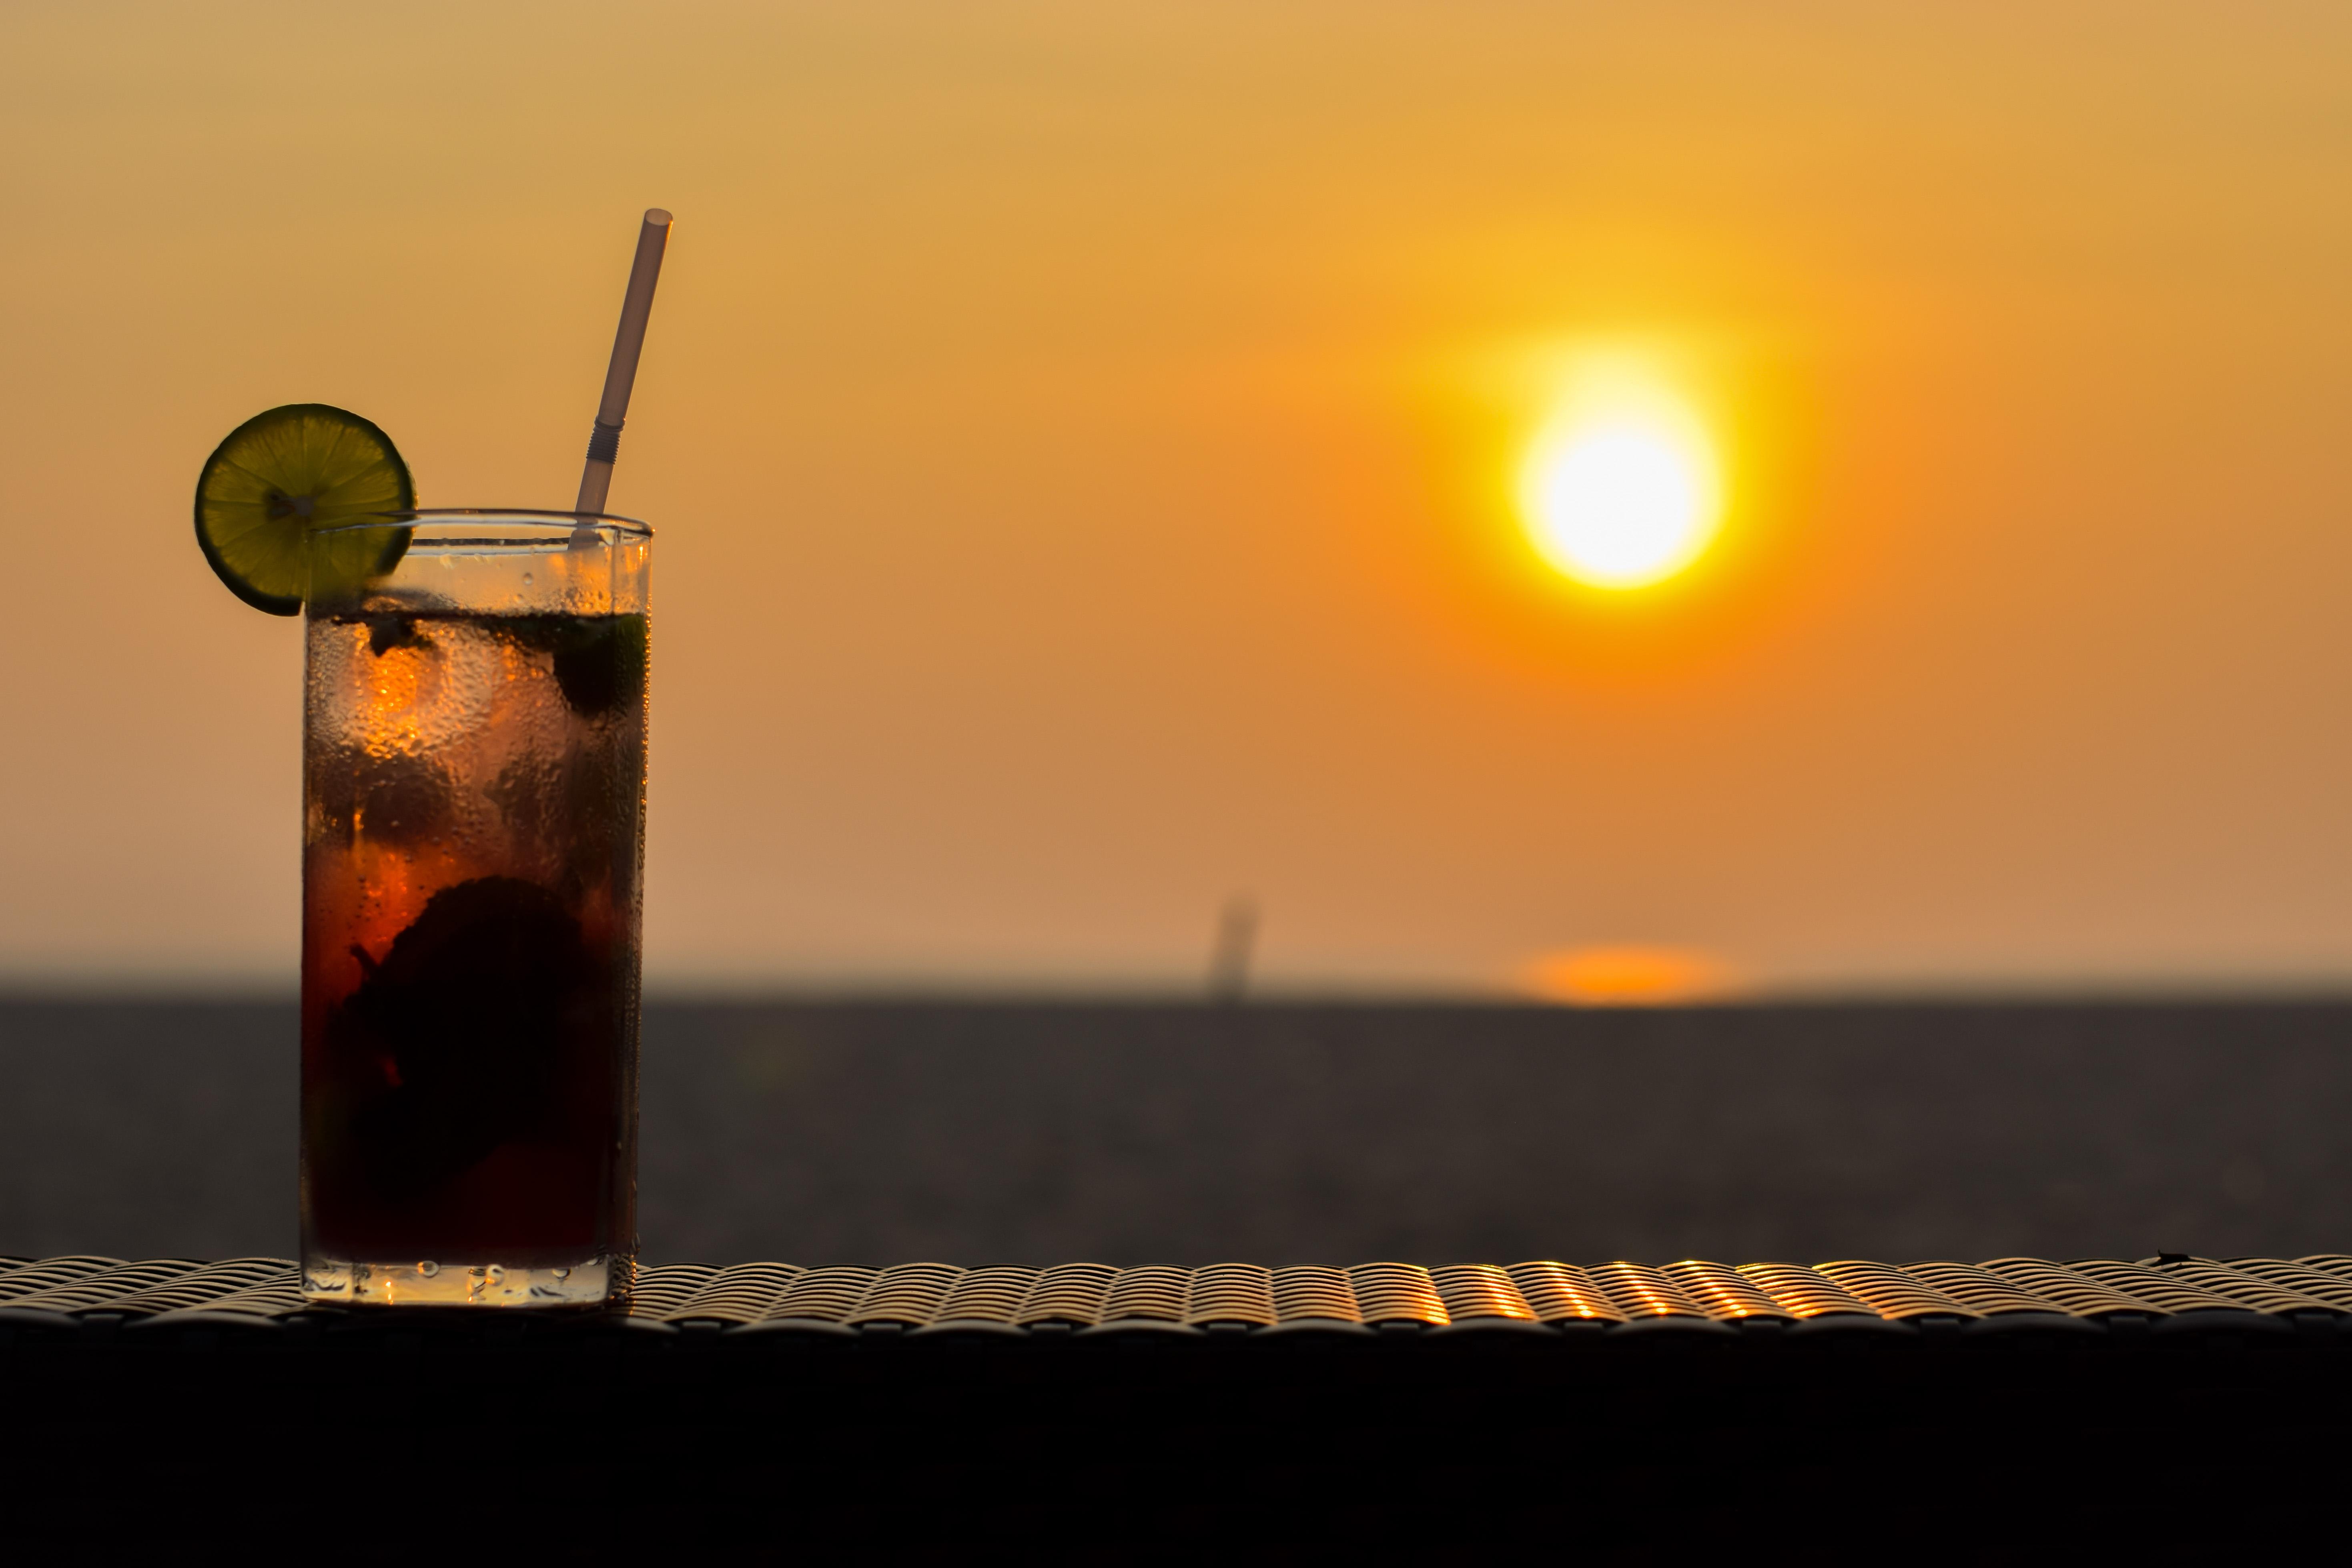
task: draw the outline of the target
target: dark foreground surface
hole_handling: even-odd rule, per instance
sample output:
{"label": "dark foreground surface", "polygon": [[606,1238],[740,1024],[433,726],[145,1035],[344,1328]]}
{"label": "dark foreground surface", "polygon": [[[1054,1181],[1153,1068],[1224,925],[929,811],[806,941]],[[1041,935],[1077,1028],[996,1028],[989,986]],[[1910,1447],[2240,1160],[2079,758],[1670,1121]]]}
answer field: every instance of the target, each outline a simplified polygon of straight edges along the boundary
{"label": "dark foreground surface", "polygon": [[1534,1337],[1520,1334],[1058,1339],[659,1335],[541,1321],[480,1328],[441,1319],[282,1333],[18,1334],[1,1348],[0,1481],[13,1543],[173,1550],[173,1560],[233,1561],[310,1542],[339,1562],[407,1562],[444,1545],[635,1555],[730,1544],[747,1561],[806,1560],[815,1547],[902,1562],[912,1549],[1061,1562],[1367,1560],[1467,1562],[1507,1543],[1571,1561],[1690,1563],[1702,1547],[1753,1562],[2241,1561],[2327,1524],[2351,1449],[2352,1352],[2297,1336],[2123,1341]]}
{"label": "dark foreground surface", "polygon": [[[202,1563],[283,1552],[364,1563],[489,1552],[554,1557],[728,1549],[731,1560],[1012,1556],[1051,1562],[1487,1561],[1500,1548],[1579,1561],[2238,1562],[2286,1546],[2332,1561],[2352,1443],[2352,1348],[2338,1314],[2110,1313],[2096,1327],[1797,1332],[1786,1326],[1007,1333],[394,1316],[219,1327],[20,1310],[0,1333],[0,1491],[9,1544]],[[2352,1009],[2337,1006],[1820,1008],[1612,1015],[1475,1008],[940,1006],[656,1007],[646,1020],[644,1211],[649,1257],[1031,1264],[1654,1258],[1788,1258],[2330,1253],[2352,1236]],[[0,1252],[284,1256],[291,1244],[295,1031],[290,1007],[0,1005]]]}
{"label": "dark foreground surface", "polygon": [[[2352,1005],[1836,1006],[1611,1013],[1475,1006],[936,1005],[651,1005],[645,1026],[642,1226],[650,1260],[778,1257],[815,1263],[1197,1263],[1714,1257],[1723,1258],[2070,1257],[2119,1251],[2294,1257],[2344,1247],[2352,1228]],[[0,1003],[0,1252],[179,1256],[289,1255],[293,1244],[296,1026],[291,1005]]]}

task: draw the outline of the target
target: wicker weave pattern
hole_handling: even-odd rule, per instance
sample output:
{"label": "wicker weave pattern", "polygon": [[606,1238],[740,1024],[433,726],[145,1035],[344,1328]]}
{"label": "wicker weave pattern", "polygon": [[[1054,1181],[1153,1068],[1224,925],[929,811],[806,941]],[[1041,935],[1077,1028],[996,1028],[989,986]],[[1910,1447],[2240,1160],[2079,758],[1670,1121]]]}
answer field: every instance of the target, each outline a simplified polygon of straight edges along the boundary
{"label": "wicker weave pattern", "polygon": [[1070,1326],[1092,1325],[1103,1320],[1108,1292],[1122,1271],[1108,1266],[1080,1263],[1058,1266],[1042,1271],[1013,1321],[1023,1328],[1051,1323]]}
{"label": "wicker weave pattern", "polygon": [[[2163,1317],[2167,1309],[2076,1269],[2041,1259],[2014,1258],[1991,1260],[1983,1265],[1985,1270],[2024,1289],[2054,1309],[2078,1316],[2094,1318],[2123,1313]],[[2127,1276],[2122,1282],[2126,1285],[2135,1282]]]}
{"label": "wicker weave pattern", "polygon": [[1538,1314],[1509,1272],[1492,1265],[1461,1265],[1431,1270],[1432,1284],[1450,1321],[1496,1321],[1534,1322]]}
{"label": "wicker weave pattern", "polygon": [[1944,1304],[1937,1310],[1955,1309],[1973,1316],[1992,1317],[2017,1313],[2069,1314],[2066,1305],[2025,1289],[2011,1278],[1994,1272],[1988,1267],[1949,1262],[1916,1262],[1899,1270],[1871,1263],[1822,1264],[1822,1271],[1850,1284],[1867,1300],[1876,1300],[1863,1281],[1876,1276],[1909,1280]]}
{"label": "wicker weave pattern", "polygon": [[[790,1284],[765,1317],[777,1320],[801,1320],[836,1323],[845,1322],[878,1280],[878,1271],[866,1268],[829,1268],[805,1271]],[[667,1270],[656,1268],[644,1271],[656,1278]],[[640,1282],[640,1300],[646,1287]]]}
{"label": "wicker weave pattern", "polygon": [[[710,1321],[740,1324],[761,1321],[804,1270],[787,1264],[754,1263],[731,1267],[714,1272],[689,1294],[661,1314],[668,1321]],[[642,1276],[636,1292],[641,1304],[646,1300],[646,1285]]]}
{"label": "wicker weave pattern", "polygon": [[1538,1320],[1549,1324],[1570,1321],[1622,1323],[1627,1321],[1625,1314],[1586,1270],[1556,1262],[1534,1262],[1512,1266],[1507,1272]]}
{"label": "wicker weave pattern", "polygon": [[1192,1271],[1173,1268],[1145,1267],[1121,1270],[1109,1284],[1099,1315],[1099,1322],[1154,1322],[1183,1324],[1192,1286]]}
{"label": "wicker weave pattern", "polygon": [[637,1314],[666,1317],[678,1310],[715,1279],[720,1271],[705,1265],[676,1265],[662,1268],[637,1270],[633,1298]]}
{"label": "wicker weave pattern", "polygon": [[[105,1261],[111,1265],[86,1271],[78,1268],[68,1277],[13,1294],[6,1304],[10,1309],[72,1313],[100,1310],[145,1313],[163,1309],[137,1306],[157,1289],[208,1271],[205,1265],[187,1259],[157,1259],[136,1262]],[[91,1260],[76,1258],[77,1265]]]}
{"label": "wicker weave pattern", "polygon": [[1193,1270],[1187,1300],[1186,1320],[1187,1325],[1237,1324],[1251,1327],[1271,1326],[1278,1321],[1272,1291],[1272,1272],[1260,1266],[1223,1263]]}
{"label": "wicker weave pattern", "polygon": [[1679,1317],[1707,1319],[1713,1316],[1702,1302],[1685,1292],[1679,1282],[1658,1268],[1629,1262],[1614,1262],[1594,1266],[1586,1270],[1587,1277],[1608,1299],[1620,1314],[1629,1319]]}
{"label": "wicker weave pattern", "polygon": [[937,1318],[949,1295],[966,1271],[953,1266],[939,1264],[899,1265],[881,1271],[846,1321],[852,1327],[891,1324],[910,1328],[925,1326]]}
{"label": "wicker weave pattern", "polygon": [[935,1315],[933,1324],[963,1323],[1011,1326],[1036,1284],[1038,1270],[1012,1268],[989,1268],[963,1271]]}
{"label": "wicker weave pattern", "polygon": [[[659,1330],[686,1323],[734,1331],[1019,1332],[1045,1329],[1189,1333],[1315,1327],[1358,1334],[1379,1328],[1684,1325],[1719,1334],[1724,1324],[1960,1323],[2031,1313],[2094,1324],[2174,1320],[2221,1327],[2238,1320],[2275,1331],[2290,1320],[2352,1331],[2352,1255],[2323,1254],[2294,1259],[2051,1260],[2013,1258],[1976,1265],[1937,1260],[1900,1266],[1849,1259],[1814,1265],[1612,1262],[1580,1268],[1555,1261],[1436,1268],[1383,1261],[1349,1268],[1220,1264],[1195,1269],[1074,1263],[1044,1269],[920,1263],[883,1269],[751,1263],[723,1268],[687,1263],[640,1268],[630,1319]],[[42,1259],[0,1258],[0,1328],[52,1327],[96,1319],[115,1322],[271,1322],[304,1312],[295,1264],[278,1258],[241,1258],[213,1262],[75,1256]]]}
{"label": "wicker weave pattern", "polygon": [[[2244,1301],[2215,1291],[2201,1281],[2177,1270],[2160,1271],[2144,1265],[2109,1260],[2079,1260],[2071,1267],[2075,1273],[2153,1304],[2167,1313],[2214,1310],[2241,1312],[2260,1310]],[[2278,1293],[2287,1310],[2306,1304],[2292,1294]],[[2217,1271],[2225,1281],[2227,1272]]]}
{"label": "wicker weave pattern", "polygon": [[1431,1327],[1448,1325],[1452,1320],[1449,1310],[1429,1271],[1418,1266],[1397,1263],[1373,1263],[1345,1271],[1364,1322],[1377,1324],[1415,1324]]}
{"label": "wicker weave pattern", "polygon": [[1769,1296],[1780,1308],[1799,1321],[1846,1315],[1870,1317],[1881,1315],[1873,1306],[1819,1270],[1783,1264],[1751,1264],[1741,1266],[1737,1272]]}
{"label": "wicker weave pattern", "polygon": [[1665,1266],[1662,1272],[1673,1280],[1712,1318],[1722,1322],[1755,1319],[1790,1321],[1791,1314],[1740,1271],[1710,1262],[1688,1260]]}
{"label": "wicker weave pattern", "polygon": [[[2282,1290],[2316,1303],[2317,1308],[2336,1312],[2352,1312],[2352,1279],[2320,1270],[2306,1263],[2273,1259],[2247,1258],[2229,1260],[2225,1271],[2235,1278]],[[2200,1283],[2207,1282],[2208,1271],[2223,1269],[2224,1266],[2195,1260],[2179,1271]],[[2264,1305],[2264,1310],[2286,1310]],[[2228,1287],[2216,1284],[2215,1288],[2228,1291]]]}
{"label": "wicker weave pattern", "polygon": [[16,1260],[18,1266],[0,1277],[0,1304],[12,1304],[28,1296],[125,1266],[122,1259],[86,1255],[72,1255],[40,1260]]}

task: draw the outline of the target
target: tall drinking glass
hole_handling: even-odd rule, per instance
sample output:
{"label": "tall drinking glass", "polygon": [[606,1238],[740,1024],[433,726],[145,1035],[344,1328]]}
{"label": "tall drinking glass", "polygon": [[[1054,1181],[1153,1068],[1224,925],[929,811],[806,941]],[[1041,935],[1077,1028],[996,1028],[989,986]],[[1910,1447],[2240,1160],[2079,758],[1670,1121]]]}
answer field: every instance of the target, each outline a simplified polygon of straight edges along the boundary
{"label": "tall drinking glass", "polygon": [[[650,529],[632,521],[582,513],[428,511],[319,534],[306,619],[301,1194],[303,1291],[311,1300],[401,1305],[593,1307],[625,1302],[634,1279],[641,900],[646,742]],[[321,580],[357,555],[379,563],[363,584]]]}

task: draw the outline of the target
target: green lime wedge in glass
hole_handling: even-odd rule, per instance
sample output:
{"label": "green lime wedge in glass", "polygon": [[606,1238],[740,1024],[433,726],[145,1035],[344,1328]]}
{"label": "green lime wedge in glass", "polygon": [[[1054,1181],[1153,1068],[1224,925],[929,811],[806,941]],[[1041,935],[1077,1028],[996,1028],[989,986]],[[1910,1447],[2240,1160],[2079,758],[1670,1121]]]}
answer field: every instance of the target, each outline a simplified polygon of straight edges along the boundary
{"label": "green lime wedge in glass", "polygon": [[205,558],[227,586],[247,603],[274,615],[297,615],[307,599],[345,596],[392,569],[407,547],[410,530],[390,525],[315,537],[320,531],[362,523],[371,516],[413,510],[415,492],[408,468],[383,429],[355,414],[320,403],[276,407],[246,421],[223,440],[203,467],[194,500],[194,527]]}

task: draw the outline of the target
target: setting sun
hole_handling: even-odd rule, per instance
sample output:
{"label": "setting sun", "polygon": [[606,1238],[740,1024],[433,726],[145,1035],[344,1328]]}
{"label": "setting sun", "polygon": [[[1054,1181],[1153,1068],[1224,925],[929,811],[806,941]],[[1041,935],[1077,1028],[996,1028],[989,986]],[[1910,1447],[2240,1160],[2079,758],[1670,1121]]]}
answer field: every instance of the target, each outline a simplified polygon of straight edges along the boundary
{"label": "setting sun", "polygon": [[1662,390],[1644,388],[1575,400],[1531,446],[1520,477],[1520,508],[1529,539],[1545,561],[1566,576],[1589,586],[1610,590],[1640,589],[1676,574],[1696,561],[1716,536],[1721,499],[1713,450],[1703,427],[1688,409]]}
{"label": "setting sun", "polygon": [[1525,968],[1521,976],[1528,990],[1549,1001],[1585,1006],[1637,1006],[1684,1005],[1723,998],[1738,991],[1738,976],[1732,968],[1712,954],[1688,949],[1639,945],[1604,945],[1568,950],[1541,957]]}

